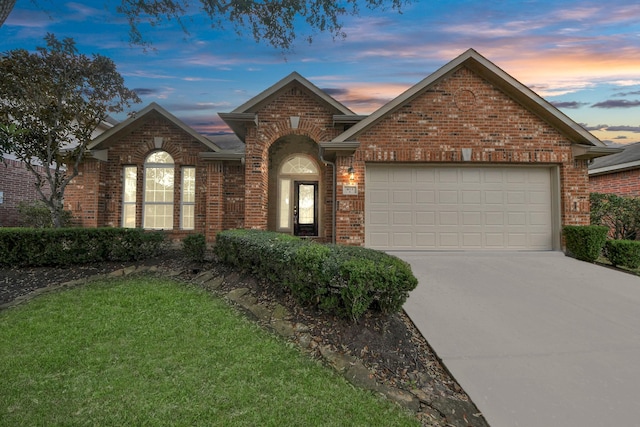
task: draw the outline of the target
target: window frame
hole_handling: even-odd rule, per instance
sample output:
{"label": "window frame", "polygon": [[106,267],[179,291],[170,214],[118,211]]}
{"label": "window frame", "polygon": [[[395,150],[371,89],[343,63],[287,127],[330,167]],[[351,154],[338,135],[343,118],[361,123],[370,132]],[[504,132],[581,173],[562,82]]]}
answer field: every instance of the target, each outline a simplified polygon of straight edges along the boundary
{"label": "window frame", "polygon": [[[142,223],[142,228],[148,230],[173,230],[175,218],[174,212],[175,208],[175,162],[172,156],[167,151],[161,150],[157,150],[150,153],[145,159],[143,166],[143,200]],[[151,169],[170,169],[172,173],[172,181],[171,191],[166,192],[171,195],[171,201],[164,201],[160,202],[154,201],[152,202],[148,200],[147,180],[149,171]],[[149,227],[147,218],[148,208],[151,207],[161,206],[165,207],[170,206],[171,218],[170,223],[171,221],[170,227],[166,228],[162,227]],[[172,162],[150,162],[149,159],[157,153],[165,153]],[[154,218],[158,216],[157,213]]]}
{"label": "window frame", "polygon": [[[195,215],[196,193],[196,166],[182,166],[181,169],[180,213],[180,230],[195,230]],[[185,180],[186,175],[185,171],[191,171],[193,180],[192,200],[188,201],[184,200],[187,194]],[[191,207],[191,212],[190,219],[185,216],[185,207]],[[189,219],[192,225],[189,227],[185,226],[185,219]]]}
{"label": "window frame", "polygon": [[[122,209],[121,224],[122,228],[136,228],[137,218],[137,187],[138,169],[137,165],[124,165],[122,171]],[[132,182],[127,180],[127,170],[134,170],[133,183],[133,201],[127,199],[127,191],[128,189],[127,182]],[[127,207],[129,207],[133,205],[133,226],[127,226]]]}

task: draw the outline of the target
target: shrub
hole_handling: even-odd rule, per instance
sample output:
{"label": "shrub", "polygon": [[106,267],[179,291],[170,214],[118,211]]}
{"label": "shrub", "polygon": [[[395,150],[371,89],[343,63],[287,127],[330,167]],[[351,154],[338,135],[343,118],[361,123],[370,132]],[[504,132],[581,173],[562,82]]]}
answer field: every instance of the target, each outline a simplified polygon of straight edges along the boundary
{"label": "shrub", "polygon": [[298,300],[338,315],[357,319],[370,309],[385,313],[399,312],[409,293],[418,283],[408,264],[396,257],[374,250],[358,247],[319,244],[292,236],[278,233],[253,230],[233,230],[220,232],[216,238],[215,252],[221,261],[249,271],[259,277],[287,287]]}
{"label": "shrub", "polygon": [[[51,212],[45,203],[41,201],[34,202],[22,202],[18,203],[19,222],[21,226],[25,227],[40,228],[49,228],[53,227]],[[63,227],[67,227],[71,224],[72,216],[71,212],[64,210],[61,218]]]}
{"label": "shrub", "polygon": [[605,245],[605,253],[610,262],[615,266],[620,266],[632,269],[640,268],[640,241],[622,240],[608,240]]}
{"label": "shrub", "polygon": [[567,252],[568,255],[584,261],[595,262],[601,254],[606,241],[609,228],[602,226],[564,226],[563,233],[565,237]]}
{"label": "shrub", "polygon": [[41,266],[78,264],[103,261],[127,261],[136,260],[157,255],[162,249],[165,235],[160,232],[146,232],[140,229],[102,228],[5,228],[0,230],[0,265]]}
{"label": "shrub", "polygon": [[206,240],[204,235],[200,233],[192,234],[185,237],[182,242],[182,248],[184,253],[189,260],[196,262],[200,262],[204,261],[205,256],[206,252]]}
{"label": "shrub", "polygon": [[609,228],[611,237],[615,239],[635,239],[640,225],[640,198],[622,197],[613,194],[591,193],[590,198],[591,215],[590,213],[591,224],[605,226]]}

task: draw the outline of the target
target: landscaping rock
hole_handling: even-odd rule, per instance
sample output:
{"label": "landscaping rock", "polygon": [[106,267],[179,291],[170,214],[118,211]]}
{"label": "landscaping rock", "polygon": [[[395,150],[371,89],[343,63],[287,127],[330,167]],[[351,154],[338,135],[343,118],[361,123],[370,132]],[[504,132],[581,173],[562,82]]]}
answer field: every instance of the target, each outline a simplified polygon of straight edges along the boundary
{"label": "landscaping rock", "polygon": [[473,404],[467,401],[456,400],[439,396],[434,396],[429,404],[429,406],[435,409],[443,415],[448,423],[456,427],[465,427],[469,426],[478,427],[489,427],[481,414],[477,413],[477,410]]}
{"label": "landscaping rock", "polygon": [[376,381],[373,374],[360,362],[356,362],[348,368],[344,375],[344,376],[349,382],[355,386],[364,388],[370,390],[377,390],[379,386]]}
{"label": "landscaping rock", "polygon": [[263,321],[269,321],[271,318],[271,311],[264,306],[260,304],[255,304],[250,306],[246,307],[258,320]]}
{"label": "landscaping rock", "polygon": [[203,284],[207,282],[215,277],[214,273],[210,271],[205,271],[196,276],[192,281],[198,284]]}
{"label": "landscaping rock", "polygon": [[228,298],[233,301],[236,301],[243,297],[243,296],[249,292],[249,288],[238,288],[229,292],[227,295]]}
{"label": "landscaping rock", "polygon": [[327,346],[320,346],[319,350],[322,356],[328,363],[330,365],[339,372],[344,372],[348,370],[356,362],[355,358],[333,351]]}
{"label": "landscaping rock", "polygon": [[224,281],[224,277],[215,277],[203,283],[203,287],[204,285],[206,289],[212,290],[216,290],[220,289]]}
{"label": "landscaping rock", "polygon": [[404,390],[399,389],[386,386],[380,386],[380,392],[384,394],[387,398],[397,403],[403,407],[408,409],[414,412],[419,412],[421,404],[420,399],[408,392]]}
{"label": "landscaping rock", "polygon": [[288,338],[294,336],[294,329],[292,323],[284,320],[276,319],[272,321],[271,325],[275,332],[284,337]]}
{"label": "landscaping rock", "polygon": [[286,318],[290,316],[290,315],[288,311],[285,307],[280,304],[277,304],[274,309],[273,311],[272,318],[281,320]]}
{"label": "landscaping rock", "polygon": [[123,275],[123,276],[127,276],[135,272],[136,272],[136,267],[134,264],[133,266],[129,266],[122,269]]}

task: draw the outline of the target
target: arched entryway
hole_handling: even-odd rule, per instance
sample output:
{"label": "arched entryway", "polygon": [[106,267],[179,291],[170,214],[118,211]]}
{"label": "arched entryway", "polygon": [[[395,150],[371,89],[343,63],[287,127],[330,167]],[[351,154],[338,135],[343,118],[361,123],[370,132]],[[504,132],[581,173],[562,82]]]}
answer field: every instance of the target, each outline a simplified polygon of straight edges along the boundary
{"label": "arched entryway", "polygon": [[268,226],[270,230],[306,237],[323,237],[324,223],[324,210],[321,202],[325,191],[324,178],[324,165],[319,161],[317,144],[307,136],[293,135],[282,137],[272,145],[269,152],[269,211]]}

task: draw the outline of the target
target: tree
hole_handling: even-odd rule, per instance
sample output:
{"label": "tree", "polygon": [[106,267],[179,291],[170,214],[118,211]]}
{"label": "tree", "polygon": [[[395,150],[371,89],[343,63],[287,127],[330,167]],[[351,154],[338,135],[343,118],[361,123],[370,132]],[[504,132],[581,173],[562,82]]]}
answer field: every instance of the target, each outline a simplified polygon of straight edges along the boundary
{"label": "tree", "polygon": [[[155,27],[165,21],[175,20],[181,25],[184,31],[188,31],[183,19],[187,14],[197,7],[209,17],[213,28],[224,29],[229,25],[242,37],[248,31],[256,42],[264,42],[278,49],[289,50],[296,37],[296,28],[306,24],[311,31],[329,32],[334,38],[343,38],[347,35],[342,30],[341,16],[358,15],[361,5],[370,9],[392,9],[400,11],[402,6],[411,0],[244,0],[120,0],[120,4],[116,7],[116,11],[127,18],[130,28],[129,34],[132,44],[144,45],[148,44],[139,27],[144,21]],[[0,6],[7,9],[7,15],[13,6],[14,0],[0,0]],[[310,33],[306,38],[310,43],[313,37]]]}
{"label": "tree", "polygon": [[62,219],[64,191],[71,180],[78,175],[78,168],[85,155],[86,148],[98,126],[112,113],[121,112],[133,102],[141,102],[136,94],[124,86],[124,81],[112,60],[100,55],[87,56],[78,53],[73,39],[67,38],[61,41],[51,34],[45,37],[47,48],[38,47],[34,53],[21,49],[11,50],[0,57],[0,155],[10,153],[16,156],[34,176],[37,192],[51,212],[54,226],[59,227]]}

